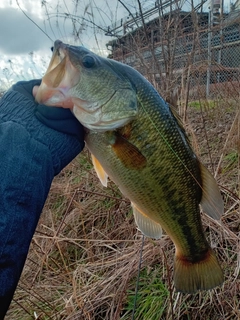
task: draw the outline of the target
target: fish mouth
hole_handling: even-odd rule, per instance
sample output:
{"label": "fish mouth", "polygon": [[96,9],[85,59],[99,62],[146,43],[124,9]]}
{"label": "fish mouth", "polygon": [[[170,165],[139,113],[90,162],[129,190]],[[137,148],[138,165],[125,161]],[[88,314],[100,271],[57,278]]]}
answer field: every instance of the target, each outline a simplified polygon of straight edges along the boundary
{"label": "fish mouth", "polygon": [[[54,88],[57,88],[60,84],[66,72],[67,63],[68,58],[67,45],[60,41],[61,40],[56,40],[54,44],[53,53],[52,57],[45,75],[43,78],[44,79],[46,84],[50,85]],[[51,72],[51,77],[50,75]]]}
{"label": "fish mouth", "polygon": [[61,40],[56,40],[54,43],[53,51],[56,51],[60,49],[67,49],[65,48],[69,45],[63,43]]}
{"label": "fish mouth", "polygon": [[69,56],[69,45],[65,44],[61,40],[56,40],[54,44],[53,53],[50,63],[46,72],[42,79],[42,82],[38,90],[35,98],[38,103],[45,104],[49,106],[60,106],[66,108],[72,108],[73,104],[70,97],[68,95],[69,90],[73,87],[79,82],[80,76],[80,72],[71,62]]}

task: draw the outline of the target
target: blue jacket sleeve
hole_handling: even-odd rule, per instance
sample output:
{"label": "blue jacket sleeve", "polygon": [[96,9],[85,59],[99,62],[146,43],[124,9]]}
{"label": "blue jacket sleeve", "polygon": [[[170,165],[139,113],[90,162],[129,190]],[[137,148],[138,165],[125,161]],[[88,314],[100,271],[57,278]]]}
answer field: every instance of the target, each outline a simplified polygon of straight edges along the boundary
{"label": "blue jacket sleeve", "polygon": [[1,161],[0,172],[1,181],[0,188],[0,319],[3,319],[11,301],[23,268],[31,240],[51,185],[54,175],[58,174],[83,148],[84,142],[71,135],[56,131],[42,124],[34,115],[34,102],[25,95],[20,92],[10,90],[0,99],[0,157]]}

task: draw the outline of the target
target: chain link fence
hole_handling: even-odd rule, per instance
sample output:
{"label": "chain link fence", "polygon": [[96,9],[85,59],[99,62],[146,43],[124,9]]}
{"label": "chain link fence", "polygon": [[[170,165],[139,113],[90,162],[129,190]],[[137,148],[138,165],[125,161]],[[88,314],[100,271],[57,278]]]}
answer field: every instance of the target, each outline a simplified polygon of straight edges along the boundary
{"label": "chain link fence", "polygon": [[239,97],[240,87],[240,11],[235,11],[222,17],[216,24],[209,21],[210,13],[200,13],[176,11],[154,19],[143,27],[139,28],[122,36],[115,40],[108,43],[112,49],[112,58],[123,62],[130,65],[138,70],[147,78],[151,81],[154,85],[169,102],[176,101],[176,97],[182,100],[188,95],[188,101],[203,98],[212,98],[216,96],[233,97]]}

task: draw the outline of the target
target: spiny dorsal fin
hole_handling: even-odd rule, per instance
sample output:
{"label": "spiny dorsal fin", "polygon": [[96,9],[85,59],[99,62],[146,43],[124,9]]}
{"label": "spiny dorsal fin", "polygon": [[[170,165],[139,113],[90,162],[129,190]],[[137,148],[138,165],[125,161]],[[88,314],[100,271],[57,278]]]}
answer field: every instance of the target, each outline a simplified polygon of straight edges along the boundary
{"label": "spiny dorsal fin", "polygon": [[162,234],[162,229],[160,224],[158,223],[157,223],[144,214],[143,212],[139,210],[135,204],[131,203],[132,204],[133,212],[135,220],[136,223],[141,232],[146,236],[152,238],[157,239],[161,238]]}
{"label": "spiny dorsal fin", "polygon": [[177,122],[178,125],[186,139],[189,144],[190,144],[190,141],[185,129],[183,124],[181,116],[180,116],[175,108],[171,105],[169,105],[169,107],[174,117]]}
{"label": "spiny dorsal fin", "polygon": [[99,179],[104,187],[107,187],[108,176],[107,174],[102,167],[99,161],[92,155],[91,154],[92,158],[92,162],[95,170]]}
{"label": "spiny dorsal fin", "polygon": [[217,220],[221,218],[221,216],[224,212],[224,203],[217,184],[214,178],[208,170],[204,165],[200,163],[200,167],[202,180],[202,198],[200,204],[204,212],[208,214],[211,217]]}

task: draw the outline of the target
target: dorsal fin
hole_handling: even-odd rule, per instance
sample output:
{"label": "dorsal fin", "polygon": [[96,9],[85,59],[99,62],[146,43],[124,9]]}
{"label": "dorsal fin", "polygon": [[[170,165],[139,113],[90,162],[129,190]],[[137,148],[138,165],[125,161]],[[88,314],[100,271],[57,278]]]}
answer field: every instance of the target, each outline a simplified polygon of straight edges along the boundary
{"label": "dorsal fin", "polygon": [[200,163],[201,174],[202,180],[202,198],[200,204],[204,212],[208,214],[211,217],[218,220],[224,212],[224,203],[217,184],[213,176],[212,175],[204,165]]}
{"label": "dorsal fin", "polygon": [[161,238],[162,234],[162,228],[160,224],[158,223],[157,223],[144,214],[141,210],[139,210],[135,204],[131,203],[132,205],[135,221],[140,231],[146,236],[152,238],[157,239]]}
{"label": "dorsal fin", "polygon": [[171,105],[169,105],[170,110],[174,117],[177,122],[178,125],[185,138],[190,145],[190,141],[183,124],[181,116],[180,116],[175,108]]}

